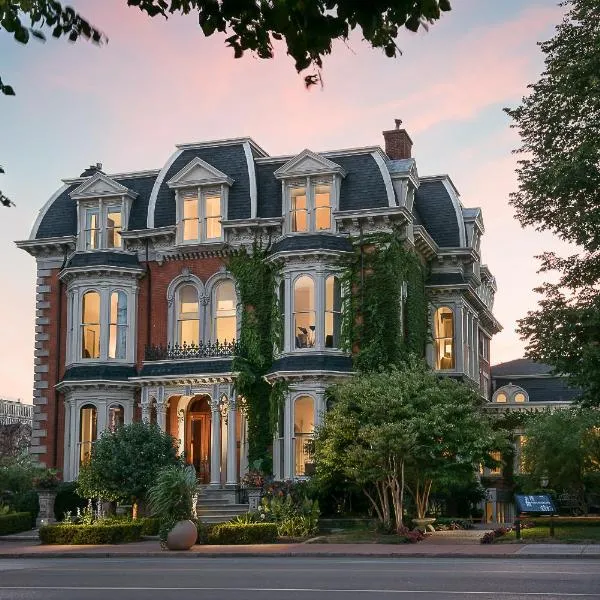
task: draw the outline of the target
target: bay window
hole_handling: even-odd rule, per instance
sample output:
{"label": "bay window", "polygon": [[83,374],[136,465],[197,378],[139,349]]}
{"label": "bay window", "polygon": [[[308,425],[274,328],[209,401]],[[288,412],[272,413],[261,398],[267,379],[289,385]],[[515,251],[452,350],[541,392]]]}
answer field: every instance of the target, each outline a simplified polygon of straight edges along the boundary
{"label": "bay window", "polygon": [[295,281],[294,288],[294,324],[295,348],[311,348],[315,346],[316,338],[315,334],[316,324],[315,299],[315,291],[314,280],[308,276],[301,276]]}
{"label": "bay window", "polygon": [[80,465],[86,463],[90,457],[92,448],[92,444],[96,441],[98,432],[97,427],[97,410],[95,406],[91,404],[85,404],[80,410],[79,454],[79,461]]}
{"label": "bay window", "polygon": [[311,396],[303,395],[296,398],[294,405],[294,476],[303,476],[307,474],[307,466],[313,461],[310,452],[310,445],[314,435],[315,419],[315,413],[314,400]]}
{"label": "bay window", "polygon": [[122,291],[113,291],[110,297],[110,313],[109,336],[109,358],[126,359],[127,321],[127,295]]}
{"label": "bay window", "polygon": [[81,358],[88,359],[96,359],[100,358],[100,337],[101,332],[100,317],[100,294],[95,291],[87,291],[82,298],[82,306],[81,341],[82,353]]}
{"label": "bay window", "polygon": [[435,369],[440,370],[450,370],[455,368],[454,331],[454,314],[452,309],[448,307],[440,307],[435,311],[434,318],[435,365]]}
{"label": "bay window", "polygon": [[341,303],[341,285],[339,279],[333,275],[326,277],[325,284],[325,348],[340,348],[341,321],[341,312],[342,308]]}

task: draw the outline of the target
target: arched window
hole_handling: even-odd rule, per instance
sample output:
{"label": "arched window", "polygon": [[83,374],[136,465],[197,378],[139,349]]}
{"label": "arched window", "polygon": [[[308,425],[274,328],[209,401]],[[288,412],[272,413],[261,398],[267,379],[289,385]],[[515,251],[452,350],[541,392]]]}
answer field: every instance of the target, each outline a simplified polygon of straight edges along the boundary
{"label": "arched window", "polygon": [[435,368],[439,370],[455,369],[454,334],[453,312],[451,308],[445,307],[440,307],[435,311],[434,318],[435,346]]}
{"label": "arched window", "polygon": [[122,405],[118,404],[114,404],[109,407],[108,416],[108,429],[113,431],[124,424],[124,409]]}
{"label": "arched window", "polygon": [[224,280],[217,285],[215,292],[215,326],[214,324],[215,339],[220,342],[231,341],[237,337],[236,304],[237,300],[234,283],[230,280]]}
{"label": "arched window", "polygon": [[506,403],[507,401],[507,397],[505,393],[501,392],[496,395],[495,401],[498,403]]}
{"label": "arched window", "polygon": [[278,343],[278,347],[279,351],[283,351],[285,347],[286,330],[285,311],[285,282],[286,281],[282,280],[279,285],[279,294],[278,301],[279,305],[280,321],[280,327]]}
{"label": "arched window", "polygon": [[314,431],[314,399],[309,396],[298,396],[294,403],[294,434],[295,444],[294,453],[295,461],[294,472],[296,476],[303,476],[307,474],[307,464],[311,464],[312,460],[309,450]]}
{"label": "arched window", "polygon": [[514,401],[518,403],[522,403],[526,402],[526,397],[524,393],[520,392],[517,392],[514,397]]}
{"label": "arched window", "polygon": [[341,285],[339,279],[334,276],[328,276],[325,281],[325,348],[340,348],[341,321]]}
{"label": "arched window", "polygon": [[294,288],[294,331],[296,343],[295,344],[296,348],[312,348],[315,344],[315,287],[313,279],[307,276],[301,276],[295,281]]}
{"label": "arched window", "polygon": [[122,291],[113,291],[110,297],[110,313],[109,336],[109,358],[126,359],[127,325],[127,295]]}
{"label": "arched window", "polygon": [[192,285],[184,285],[178,290],[177,315],[177,343],[191,345],[191,344],[198,345],[200,340],[199,298],[197,289]]}
{"label": "arched window", "polygon": [[95,442],[97,438],[97,410],[95,406],[90,404],[86,404],[80,408],[80,433],[79,437],[80,453],[80,465],[88,461],[90,456],[93,442]]}
{"label": "arched window", "polygon": [[100,323],[100,294],[95,291],[88,291],[83,295],[82,302],[81,338],[82,354],[82,358],[88,358],[95,359],[100,358],[100,332],[101,328]]}

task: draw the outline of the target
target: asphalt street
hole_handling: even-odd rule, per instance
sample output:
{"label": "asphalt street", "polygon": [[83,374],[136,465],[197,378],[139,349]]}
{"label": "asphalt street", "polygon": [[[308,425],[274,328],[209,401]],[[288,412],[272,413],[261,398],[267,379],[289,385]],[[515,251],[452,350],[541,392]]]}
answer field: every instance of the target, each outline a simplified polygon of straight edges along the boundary
{"label": "asphalt street", "polygon": [[176,600],[316,600],[356,600],[397,598],[427,600],[468,598],[514,600],[519,599],[600,598],[600,561],[580,559],[451,559],[399,558],[395,559],[271,558],[194,558],[176,559],[127,558],[123,559],[30,559],[0,560],[0,599],[35,600]]}

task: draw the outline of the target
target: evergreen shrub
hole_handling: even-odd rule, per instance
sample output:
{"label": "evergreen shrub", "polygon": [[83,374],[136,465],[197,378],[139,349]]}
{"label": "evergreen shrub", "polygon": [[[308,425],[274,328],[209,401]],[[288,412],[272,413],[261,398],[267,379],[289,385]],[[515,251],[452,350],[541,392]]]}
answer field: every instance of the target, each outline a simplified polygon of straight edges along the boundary
{"label": "evergreen shrub", "polygon": [[5,535],[22,532],[32,529],[32,518],[30,513],[26,512],[20,512],[4,515],[0,515],[0,535]]}
{"label": "evergreen shrub", "polygon": [[[276,543],[278,535],[276,523],[247,523],[243,524],[235,523],[223,523],[214,525],[208,529],[207,535],[199,535],[199,542],[218,545],[257,544]],[[207,542],[203,542],[204,536]]]}
{"label": "evergreen shrub", "polygon": [[132,522],[106,524],[102,523],[89,525],[67,524],[48,525],[40,528],[39,533],[41,544],[82,545],[115,544],[140,541],[142,533],[143,524]]}

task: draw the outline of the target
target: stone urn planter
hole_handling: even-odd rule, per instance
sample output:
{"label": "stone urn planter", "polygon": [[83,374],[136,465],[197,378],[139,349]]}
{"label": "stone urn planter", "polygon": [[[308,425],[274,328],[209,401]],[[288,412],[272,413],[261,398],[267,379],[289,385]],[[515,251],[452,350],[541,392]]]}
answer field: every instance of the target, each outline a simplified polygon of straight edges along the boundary
{"label": "stone urn planter", "polygon": [[256,487],[248,487],[247,490],[249,509],[250,512],[254,512],[258,510],[262,494],[262,488]]}
{"label": "stone urn planter", "polygon": [[428,531],[433,532],[435,531],[433,524],[437,519],[434,517],[430,517],[428,518],[422,518],[412,519],[412,523],[416,526],[415,527],[424,532]]}
{"label": "stone urn planter", "polygon": [[40,526],[50,524],[55,522],[54,513],[54,505],[57,492],[54,490],[39,489],[37,490],[39,501],[39,513],[36,522],[36,527],[39,528]]}
{"label": "stone urn planter", "polygon": [[166,545],[169,550],[180,551],[189,550],[196,542],[198,533],[195,523],[190,520],[183,520],[177,522],[168,534],[166,541]]}

